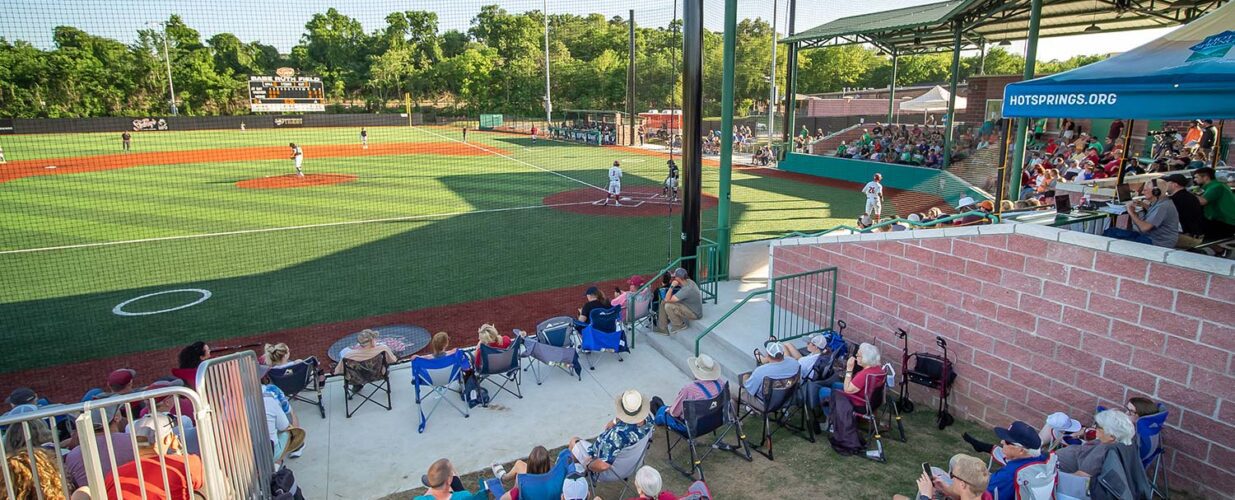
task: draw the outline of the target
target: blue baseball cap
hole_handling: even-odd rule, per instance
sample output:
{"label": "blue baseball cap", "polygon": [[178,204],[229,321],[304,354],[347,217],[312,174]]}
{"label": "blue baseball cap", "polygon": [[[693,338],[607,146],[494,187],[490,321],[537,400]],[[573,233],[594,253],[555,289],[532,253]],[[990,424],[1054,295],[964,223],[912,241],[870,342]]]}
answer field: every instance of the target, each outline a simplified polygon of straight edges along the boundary
{"label": "blue baseball cap", "polygon": [[1008,429],[998,427],[994,428],[995,434],[1002,440],[1015,445],[1028,449],[1039,449],[1042,445],[1037,429],[1022,421],[1015,421]]}

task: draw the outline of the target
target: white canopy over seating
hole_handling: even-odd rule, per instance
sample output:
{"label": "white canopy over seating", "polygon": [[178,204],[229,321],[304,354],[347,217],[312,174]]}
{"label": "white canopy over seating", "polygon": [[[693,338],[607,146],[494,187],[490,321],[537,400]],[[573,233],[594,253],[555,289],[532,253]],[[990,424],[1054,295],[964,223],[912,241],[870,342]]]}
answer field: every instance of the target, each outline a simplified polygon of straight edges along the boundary
{"label": "white canopy over seating", "polygon": [[[950,94],[947,90],[942,87],[937,85],[924,94],[916,98],[899,103],[899,109],[903,111],[928,112],[940,112],[947,111]],[[962,97],[957,97],[955,106],[957,110],[966,108],[967,99]]]}

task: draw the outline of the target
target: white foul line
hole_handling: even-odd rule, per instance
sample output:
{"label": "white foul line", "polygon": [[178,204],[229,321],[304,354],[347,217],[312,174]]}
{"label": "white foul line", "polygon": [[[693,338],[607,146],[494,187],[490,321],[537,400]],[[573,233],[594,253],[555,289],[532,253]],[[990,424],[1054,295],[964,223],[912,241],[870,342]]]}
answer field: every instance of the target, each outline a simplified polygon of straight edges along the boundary
{"label": "white foul line", "polygon": [[474,214],[502,212],[589,204],[593,202],[573,202],[569,203],[546,204],[527,206],[465,211],[445,213],[363,220],[334,222],[305,225],[241,230],[221,232],[159,237],[129,240],[89,243],[70,245],[0,251],[0,255],[109,246],[163,241],[261,233],[327,227],[386,222],[408,221]]}
{"label": "white foul line", "polygon": [[418,129],[441,138],[461,143],[466,145],[515,162],[576,182],[600,191],[608,193],[606,189],[600,187],[570,176],[532,164],[528,162],[485,148],[481,146],[443,135],[439,134],[428,129]]}

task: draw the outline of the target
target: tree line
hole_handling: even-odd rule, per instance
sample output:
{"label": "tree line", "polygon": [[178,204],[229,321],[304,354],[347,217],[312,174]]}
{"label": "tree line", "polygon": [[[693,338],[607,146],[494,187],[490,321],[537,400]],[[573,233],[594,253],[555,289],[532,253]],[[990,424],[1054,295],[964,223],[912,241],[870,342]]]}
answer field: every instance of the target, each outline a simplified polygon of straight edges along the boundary
{"label": "tree line", "polygon": [[[542,116],[544,88],[543,12],[512,13],[493,5],[482,7],[466,30],[439,30],[437,13],[426,11],[392,12],[378,30],[366,31],[359,21],[332,8],[309,19],[298,43],[286,54],[258,41],[246,42],[227,32],[205,38],[174,14],[159,28],[140,29],[134,42],[127,44],[64,25],[53,29],[54,47],[44,51],[24,41],[0,39],[0,117],[160,116],[167,113],[167,75],[164,63],[165,42],[180,112],[187,115],[227,115],[248,113],[248,75],[272,75],[276,68],[287,66],[323,79],[331,111],[382,111],[400,108],[403,94],[410,94],[416,104],[460,114],[495,113]],[[554,14],[549,17],[553,109],[625,109],[629,26],[626,18],[592,15]],[[804,50],[799,57],[799,93],[834,91],[844,88],[887,87],[891,60],[867,46],[849,46]],[[676,61],[681,57],[680,21],[661,27],[635,28],[636,109],[667,108],[676,103],[681,90]],[[762,19],[745,19],[738,23],[734,103],[738,116],[764,111],[768,99],[772,28]],[[949,79],[950,53],[901,56],[898,71],[899,85],[939,83]],[[706,31],[704,41],[704,114],[719,115],[722,33]],[[1021,74],[1024,60],[997,47],[985,55],[986,74]],[[1038,72],[1057,72],[1098,60],[1101,56],[1084,56],[1038,64]],[[977,55],[962,59],[961,78],[977,73],[980,61]],[[783,90],[787,49],[778,49],[778,87]]]}

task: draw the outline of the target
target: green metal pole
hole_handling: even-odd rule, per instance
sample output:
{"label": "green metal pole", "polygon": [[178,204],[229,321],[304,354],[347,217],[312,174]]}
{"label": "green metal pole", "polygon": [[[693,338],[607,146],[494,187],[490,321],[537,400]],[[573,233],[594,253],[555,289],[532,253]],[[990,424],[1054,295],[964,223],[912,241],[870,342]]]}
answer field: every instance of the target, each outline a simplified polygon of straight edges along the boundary
{"label": "green metal pole", "polygon": [[887,121],[889,124],[894,123],[895,102],[898,66],[898,50],[893,50],[891,54],[892,56],[892,70],[890,84],[888,116]]}
{"label": "green metal pole", "polygon": [[[796,132],[795,128],[796,98],[796,81],[798,69],[798,43],[791,43],[788,48],[785,93],[785,110],[783,135],[786,148],[792,148],[792,139]],[[796,0],[789,0],[787,18],[787,35],[792,36],[795,32]]]}
{"label": "green metal pole", "polygon": [[[1013,160],[1009,176],[1009,196],[1018,199],[1022,188],[1021,179],[1026,147],[1026,138],[1029,122],[1029,118],[1019,118],[1017,122],[1016,132],[1013,136],[1014,145]],[[1034,77],[1036,62],[1036,55],[1042,7],[1042,0],[1031,0],[1031,14],[1026,45],[1025,66],[1023,73],[1023,80],[1029,80]]]}
{"label": "green metal pole", "polygon": [[946,130],[944,135],[943,168],[950,166],[952,146],[954,142],[956,93],[959,78],[962,25],[958,20],[954,24],[953,52],[950,73],[949,88],[950,92],[946,117]]}
{"label": "green metal pole", "polygon": [[730,250],[730,206],[733,136],[735,52],[736,50],[737,0],[726,0],[724,15],[722,92],[721,128],[722,132],[717,221],[718,271],[716,275],[727,278]]}

